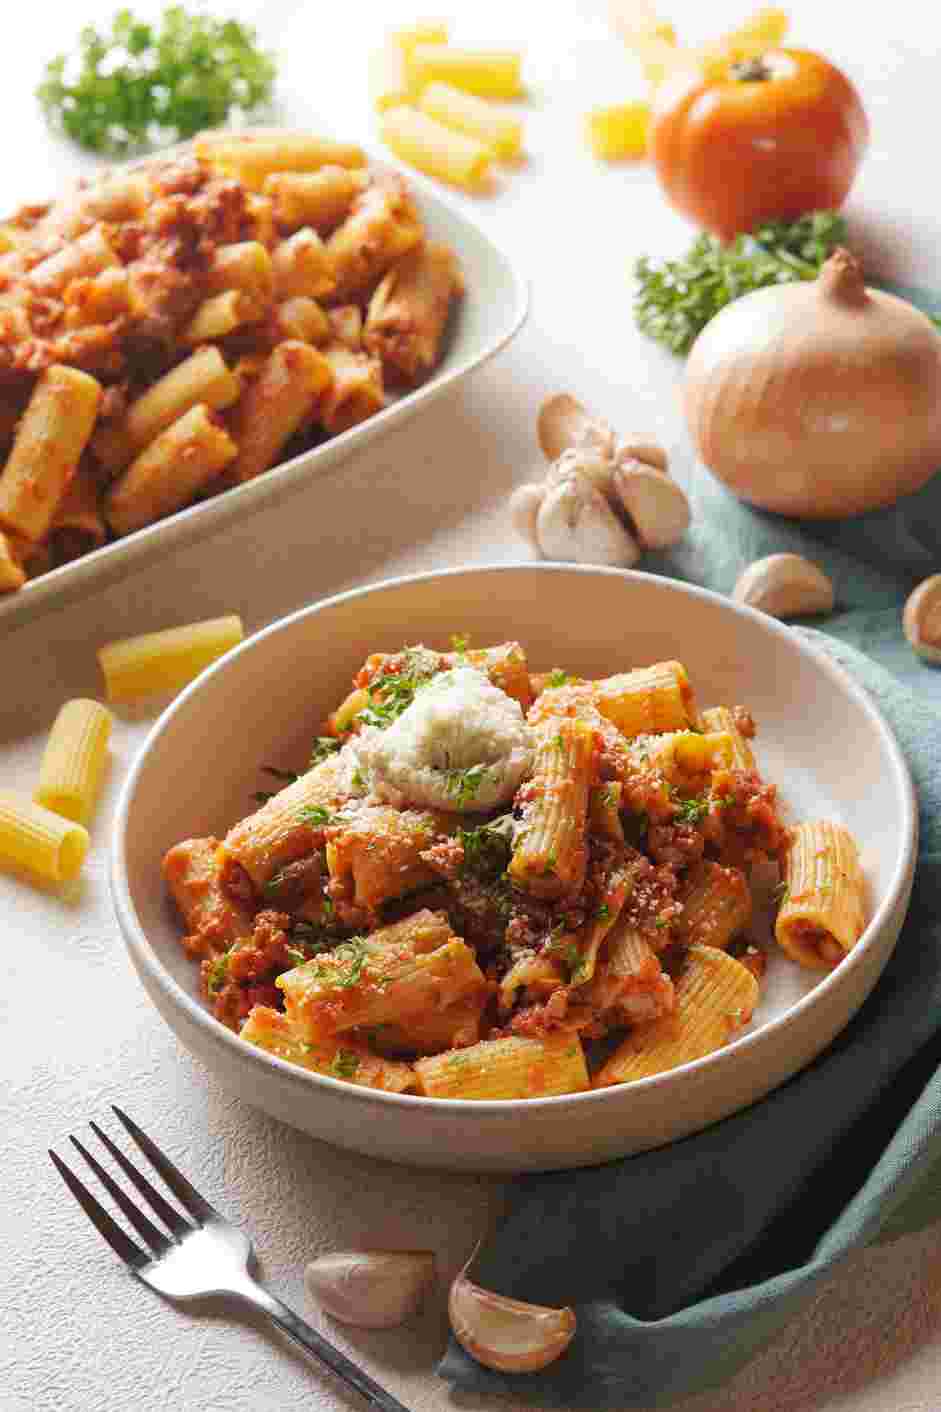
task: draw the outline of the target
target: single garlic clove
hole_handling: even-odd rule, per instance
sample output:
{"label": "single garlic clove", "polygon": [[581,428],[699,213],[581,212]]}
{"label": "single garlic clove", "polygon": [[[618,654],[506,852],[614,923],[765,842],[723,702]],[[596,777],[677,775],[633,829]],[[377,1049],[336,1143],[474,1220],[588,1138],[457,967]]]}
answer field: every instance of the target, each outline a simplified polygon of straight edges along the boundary
{"label": "single garlic clove", "polygon": [[625,467],[632,462],[638,462],[664,474],[668,474],[668,458],[662,447],[658,444],[642,438],[626,438],[619,441],[614,452],[613,459],[615,465]]}
{"label": "single garlic clove", "polygon": [[614,487],[622,505],[631,522],[639,542],[645,548],[660,549],[672,546],[679,541],[690,523],[690,507],[686,495],[677,483],[661,472],[631,459],[625,466],[616,466],[613,473]]}
{"label": "single garlic clove", "polygon": [[929,577],[916,587],[907,599],[903,613],[903,627],[905,635],[915,652],[927,661],[941,662],[941,574]]}
{"label": "single garlic clove", "polygon": [[307,1294],[338,1322],[364,1328],[386,1328],[398,1326],[416,1313],[435,1278],[434,1256],[431,1252],[417,1251],[396,1252],[371,1250],[338,1252],[321,1256],[309,1263],[305,1272]]}
{"label": "single garlic clove", "polygon": [[463,1272],[452,1283],[449,1300],[449,1316],[454,1335],[465,1350],[486,1367],[505,1372],[530,1372],[542,1369],[559,1358],[570,1344],[576,1329],[576,1316],[571,1308],[554,1308],[525,1303],[484,1290],[468,1279]]}
{"label": "single garlic clove", "polygon": [[562,393],[548,399],[543,403],[538,415],[537,432],[539,443],[548,461],[553,462],[567,449],[592,449],[608,459],[612,456],[614,447],[614,432],[604,419],[592,417],[572,395]]}
{"label": "single garlic clove", "polygon": [[831,581],[817,565],[799,555],[786,553],[772,555],[751,564],[741,574],[731,595],[736,601],[747,604],[777,618],[796,617],[831,613],[834,605],[834,589]]}
{"label": "single garlic clove", "polygon": [[537,533],[540,549],[547,559],[629,567],[638,561],[640,551],[634,539],[617,518],[604,496],[585,478],[575,473],[556,485],[548,488],[537,515]]}
{"label": "single garlic clove", "polygon": [[512,525],[519,535],[533,548],[539,549],[536,527],[538,511],[546,492],[545,484],[527,483],[517,487],[510,496],[509,508]]}
{"label": "single garlic clove", "polygon": [[545,483],[551,486],[556,485],[573,475],[581,475],[609,498],[613,492],[612,469],[612,462],[597,451],[590,448],[570,448],[562,453],[552,464],[546,474]]}

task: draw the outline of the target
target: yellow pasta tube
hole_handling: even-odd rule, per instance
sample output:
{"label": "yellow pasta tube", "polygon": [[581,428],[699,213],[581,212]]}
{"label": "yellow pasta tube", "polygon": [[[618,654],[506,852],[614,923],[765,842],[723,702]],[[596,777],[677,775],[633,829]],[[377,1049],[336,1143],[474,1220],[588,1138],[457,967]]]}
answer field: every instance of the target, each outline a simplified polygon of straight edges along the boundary
{"label": "yellow pasta tube", "polygon": [[277,245],[272,254],[272,262],[277,298],[282,299],[298,295],[318,298],[331,294],[336,289],[337,279],[332,259],[319,235],[309,227],[305,227]]}
{"label": "yellow pasta tube", "polygon": [[437,833],[449,832],[454,818],[429,811],[399,810],[384,806],[360,808],[353,819],[342,824],[342,831],[327,844],[327,861],[331,876],[337,882],[347,882],[355,906],[373,910],[389,899],[401,896],[435,879],[435,875],[420,855],[431,846]]}
{"label": "yellow pasta tube", "polygon": [[327,243],[330,264],[336,277],[336,298],[342,300],[350,299],[377,282],[391,265],[424,239],[424,228],[420,215],[404,182],[399,177],[388,177],[374,182],[357,197],[346,220],[332,233]]}
{"label": "yellow pasta tube", "polygon": [[651,115],[650,105],[640,100],[617,105],[595,108],[587,115],[586,126],[588,142],[593,155],[601,160],[612,161],[631,159],[638,160],[646,155]]}
{"label": "yellow pasta tube", "polygon": [[207,957],[223,952],[235,943],[252,937],[254,921],[251,911],[221,886],[222,854],[217,840],[211,837],[185,840],[175,845],[165,854],[162,865],[164,879],[188,930],[182,944],[192,956]]}
{"label": "yellow pasta tube", "polygon": [[590,790],[589,809],[589,819],[592,832],[618,843],[624,844],[624,833],[620,815],[622,792],[622,784],[618,781],[610,781],[604,784],[595,786]]}
{"label": "yellow pasta tube", "polygon": [[865,882],[860,868],[856,844],[851,834],[839,824],[826,820],[803,822],[792,829],[790,843],[784,866],[784,894],[775,925],[775,936],[784,951],[802,966],[815,969],[831,969],[856,945],[865,927]]}
{"label": "yellow pasta tube", "polygon": [[106,268],[120,266],[120,261],[98,225],[79,238],[66,245],[33,267],[27,278],[29,284],[37,293],[48,296],[59,294],[71,280],[95,275]]}
{"label": "yellow pasta tube", "polygon": [[130,307],[130,290],[127,272],[121,267],[106,269],[91,277],[72,279],[62,296],[65,307],[65,324],[69,328],[106,324],[126,314]]}
{"label": "yellow pasta tube", "polygon": [[264,472],[273,464],[285,444],[307,418],[311,416],[319,399],[332,384],[333,370],[330,360],[309,344],[291,340],[278,345],[266,361],[259,375],[247,388],[231,415],[230,425],[239,449],[227,475],[232,482],[242,483]]}
{"label": "yellow pasta tube", "polygon": [[331,373],[331,382],[321,404],[320,415],[324,428],[334,436],[368,419],[383,408],[385,400],[381,364],[377,358],[354,352],[342,344],[334,343],[323,351]]}
{"label": "yellow pasta tube", "polygon": [[0,863],[21,867],[43,880],[54,882],[69,881],[77,876],[82,866],[90,841],[84,827],[10,791],[0,789]]}
{"label": "yellow pasta tube", "polygon": [[419,88],[433,81],[442,81],[464,91],[485,98],[510,99],[522,96],[521,55],[515,51],[465,50],[438,44],[418,44],[405,54],[409,81]]}
{"label": "yellow pasta tube", "polygon": [[209,297],[200,305],[191,321],[180,336],[182,343],[193,346],[224,337],[245,324],[257,321],[264,313],[264,303],[257,297],[240,289],[229,288]]}
{"label": "yellow pasta tube", "polygon": [[516,837],[509,873],[514,882],[536,897],[549,898],[578,894],[583,884],[587,860],[586,827],[589,790],[592,783],[594,734],[588,724],[575,718],[563,718],[540,730],[535,751],[532,780],[523,793],[523,819]]}
{"label": "yellow pasta tube", "polygon": [[298,295],[285,300],[275,307],[274,318],[277,337],[276,341],[298,340],[316,345],[326,344],[331,336],[331,323],[325,312],[315,300],[307,296]]}
{"label": "yellow pasta tube", "polygon": [[117,534],[127,534],[186,505],[236,458],[239,449],[225,429],[215,421],[206,405],[198,404],[163,431],[134,461],[125,473],[111,488],[105,501],[105,512],[109,524]]}
{"label": "yellow pasta tube", "polygon": [[196,156],[214,169],[239,180],[249,191],[262,192],[267,176],[279,172],[310,172],[329,165],[357,168],[366,166],[366,155],[360,147],[304,134],[286,133],[275,136],[231,136],[205,135],[195,139]]}
{"label": "yellow pasta tube", "polygon": [[532,691],[526,654],[520,643],[512,641],[481,649],[470,648],[463,652],[446,653],[445,658],[448,666],[458,665],[462,661],[485,672],[493,684],[518,701],[525,713],[532,702]]}
{"label": "yellow pasta tube", "polygon": [[409,252],[382,278],[369,303],[363,341],[367,350],[380,358],[386,373],[412,383],[428,373],[437,363],[440,342],[447,319],[452,296],[463,289],[463,281],[453,251],[446,245],[428,242]]}
{"label": "yellow pasta tube", "polygon": [[655,36],[672,45],[677,41],[674,26],[670,22],[662,20],[649,0],[609,0],[609,13],[612,25],[627,42],[639,36]]}
{"label": "yellow pasta tube", "polygon": [[403,161],[428,175],[471,191],[478,190],[483,184],[489,169],[491,158],[491,149],[479,140],[445,126],[424,113],[405,106],[387,109],[382,115],[380,129],[383,142]]}
{"label": "yellow pasta tube", "polygon": [[420,110],[436,121],[483,143],[490,151],[495,160],[510,160],[519,156],[522,148],[523,123],[510,113],[447,83],[431,82],[422,91],[419,101]]}
{"label": "yellow pasta tube", "polygon": [[440,1055],[416,1060],[413,1067],[417,1078],[419,1093],[427,1097],[470,1100],[529,1099],[582,1091],[589,1087],[588,1072],[582,1047],[577,1034],[562,1032],[539,1038],[513,1036],[485,1041]]}
{"label": "yellow pasta tube", "polygon": [[341,767],[336,756],[331,756],[269,799],[257,810],[230,829],[222,846],[221,859],[234,861],[247,874],[256,890],[260,892],[280,868],[313,852],[320,832],[331,817],[340,795]]}
{"label": "yellow pasta tube", "polygon": [[472,993],[441,1010],[400,1017],[397,1021],[384,1023],[357,1033],[378,1052],[387,1055],[429,1055],[479,1042],[483,1011],[488,997],[486,991]]}
{"label": "yellow pasta tube", "polygon": [[341,1079],[356,1085],[392,1092],[404,1092],[415,1088],[415,1077],[410,1065],[376,1055],[360,1042],[350,1039],[319,1038],[312,1042],[298,1034],[286,1015],[269,1007],[255,1005],[239,1032],[242,1039],[281,1059],[320,1074]]}
{"label": "yellow pasta tube", "polygon": [[680,897],[684,908],[680,923],[682,939],[690,944],[700,944],[724,950],[736,935],[746,928],[752,918],[752,897],[746,878],[739,869],[706,860],[696,864],[687,874]]}
{"label": "yellow pasta tube", "polygon": [[130,172],[101,180],[81,194],[81,204],[84,212],[96,220],[115,223],[136,220],[145,212],[150,196],[150,187],[147,177],[142,173]]}
{"label": "yellow pasta tube", "polygon": [[602,715],[613,722],[626,737],[687,729],[698,722],[693,694],[685,669],[679,662],[668,661],[593,682],[592,701]]}
{"label": "yellow pasta tube", "polygon": [[630,925],[620,925],[612,931],[605,956],[585,996],[587,1002],[595,1011],[614,1012],[615,1022],[621,1024],[649,1023],[671,1013],[675,1007],[675,992],[672,980],[661,969],[659,958],[645,938]]}
{"label": "yellow pasta tube", "polygon": [[208,294],[216,294],[237,288],[261,303],[272,297],[274,282],[271,258],[265,246],[260,241],[245,241],[218,247],[213,253],[207,270],[205,287]]}
{"label": "yellow pasta tube", "polygon": [[264,192],[271,199],[276,220],[284,229],[293,230],[307,225],[322,235],[328,234],[345,219],[355,198],[368,184],[369,178],[365,170],[330,166],[311,173],[278,173],[266,178]]}
{"label": "yellow pasta tube", "polygon": [[259,194],[247,192],[244,199],[243,233],[246,237],[258,242],[270,251],[278,242],[279,234],[274,217],[273,206],[269,198]]}
{"label": "yellow pasta tube", "polygon": [[333,341],[343,345],[355,353],[362,350],[363,318],[361,309],[355,303],[330,308],[328,318]]}
{"label": "yellow pasta tube", "polygon": [[341,737],[351,730],[356,716],[369,704],[369,691],[365,688],[355,688],[344,700],[336,710],[328,716],[326,729],[328,733],[336,737]]}
{"label": "yellow pasta tube", "polygon": [[[371,101],[375,111],[382,113],[389,108],[407,104],[414,94],[407,70],[405,51],[391,39],[370,55],[368,70],[368,88]],[[9,248],[14,248],[11,241]]]}
{"label": "yellow pasta tube", "polygon": [[242,621],[236,614],[114,641],[98,649],[97,656],[105,681],[108,701],[128,701],[154,692],[177,689],[196,677],[203,669],[239,643],[243,637]]}
{"label": "yellow pasta tube", "polygon": [[97,701],[78,698],[65,703],[59,711],[47,741],[41,764],[39,783],[34,794],[35,801],[56,814],[82,824],[87,824],[98,796],[107,757],[107,748],[112,722],[111,712]]}
{"label": "yellow pasta tube", "polygon": [[47,531],[91,434],[102,395],[101,387],[93,377],[73,368],[53,364],[40,376],[17,430],[11,453],[0,476],[0,524],[29,540],[40,540]]}
{"label": "yellow pasta tube", "polygon": [[751,972],[737,960],[717,949],[698,945],[690,948],[684,968],[675,984],[675,1008],[672,1013],[650,1024],[642,1024],[633,1030],[603,1066],[594,1079],[594,1087],[629,1082],[669,1070],[703,1057],[723,1047],[749,1022],[758,998],[758,984]]}
{"label": "yellow pasta tube", "polygon": [[26,583],[27,577],[17,550],[15,538],[4,531],[0,528],[0,593],[16,591]]}
{"label": "yellow pasta tube", "polygon": [[112,472],[120,470],[164,431],[199,403],[214,411],[222,410],[237,400],[240,391],[238,380],[228,367],[217,347],[205,347],[199,349],[157,380],[130,405],[123,421],[96,435],[92,443],[95,454]]}
{"label": "yellow pasta tube", "polygon": [[704,709],[701,714],[703,727],[709,732],[722,732],[729,736],[731,751],[731,768],[753,772],[757,767],[756,760],[748,739],[740,730],[733,712],[723,705]]}
{"label": "yellow pasta tube", "polygon": [[418,45],[438,44],[443,45],[448,44],[449,26],[444,20],[428,20],[416,21],[410,25],[392,30],[389,37],[405,54],[411,54]]}

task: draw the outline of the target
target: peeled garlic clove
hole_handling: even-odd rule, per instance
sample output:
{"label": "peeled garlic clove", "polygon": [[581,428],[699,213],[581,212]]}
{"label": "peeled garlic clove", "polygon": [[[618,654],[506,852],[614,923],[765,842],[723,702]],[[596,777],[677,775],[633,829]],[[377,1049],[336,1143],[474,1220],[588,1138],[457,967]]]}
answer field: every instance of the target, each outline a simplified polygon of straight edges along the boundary
{"label": "peeled garlic clove", "polygon": [[537,515],[537,535],[540,548],[545,558],[582,563],[629,566],[637,562],[640,552],[637,544],[612,511],[604,495],[579,475],[573,475],[556,485],[548,488]]}
{"label": "peeled garlic clove", "polygon": [[434,1256],[431,1252],[347,1251],[324,1255],[309,1263],[305,1272],[307,1294],[338,1322],[364,1328],[385,1328],[397,1326],[416,1313],[435,1278]]}
{"label": "peeled garlic clove", "polygon": [[517,487],[510,496],[509,508],[512,525],[519,535],[532,547],[538,550],[539,546],[537,536],[536,526],[538,511],[546,492],[545,484],[527,483]]}
{"label": "peeled garlic clove", "polygon": [[574,475],[581,475],[609,498],[613,490],[612,467],[610,460],[591,448],[570,448],[559,456],[546,473],[545,484],[556,485]]}
{"label": "peeled garlic clove", "polygon": [[614,452],[614,432],[603,419],[592,417],[581,404],[569,394],[559,394],[543,402],[538,416],[537,431],[539,443],[547,459],[552,463],[565,451],[571,448],[594,450],[608,460]]}
{"label": "peeled garlic clove", "polygon": [[668,458],[662,447],[658,444],[642,438],[627,438],[619,441],[614,452],[613,460],[615,465],[625,467],[631,462],[637,462],[668,475]]}
{"label": "peeled garlic clove", "polygon": [[941,663],[941,575],[933,575],[925,580],[913,590],[906,602],[903,613],[903,627],[906,637],[916,653],[928,661]]}
{"label": "peeled garlic clove", "polygon": [[832,583],[819,567],[800,555],[786,553],[772,555],[753,563],[745,569],[736,583],[732,596],[736,601],[747,604],[777,618],[796,617],[830,613],[834,605],[834,592]]}
{"label": "peeled garlic clove", "polygon": [[659,549],[669,547],[678,542],[690,523],[690,509],[688,499],[677,483],[661,472],[631,459],[623,466],[614,467],[613,477],[615,490],[632,524],[639,542],[644,548]]}
{"label": "peeled garlic clove", "polygon": [[554,1308],[525,1303],[484,1290],[466,1278],[463,1271],[452,1284],[449,1300],[449,1317],[454,1335],[465,1350],[486,1367],[505,1372],[530,1372],[542,1369],[560,1357],[573,1338],[576,1328],[576,1316],[571,1308]]}

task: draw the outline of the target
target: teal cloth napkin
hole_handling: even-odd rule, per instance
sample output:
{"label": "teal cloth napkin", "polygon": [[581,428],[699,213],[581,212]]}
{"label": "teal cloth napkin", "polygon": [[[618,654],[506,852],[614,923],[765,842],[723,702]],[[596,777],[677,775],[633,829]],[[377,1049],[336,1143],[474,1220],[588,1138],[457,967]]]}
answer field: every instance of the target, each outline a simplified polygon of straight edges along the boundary
{"label": "teal cloth napkin", "polygon": [[[920,796],[920,852],[911,907],[894,954],[872,994],[849,1026],[813,1064],[758,1104],[677,1144],[601,1167],[518,1179],[503,1227],[478,1258],[474,1278],[487,1287],[531,1302],[576,1306],[579,1331],[563,1359],[540,1373],[512,1377],[485,1370],[452,1342],[439,1370],[455,1387],[477,1393],[496,1392],[542,1408],[620,1409],[667,1405],[725,1382],[767,1343],[849,1251],[941,1220],[941,671],[920,663],[902,637],[900,619],[905,596],[920,579],[941,569],[941,476],[892,510],[816,527],[762,514],[739,503],[702,470],[692,493],[693,525],[683,546],[657,557],[654,570],[728,593],[744,565],[771,552],[799,551],[823,566],[836,583],[837,610],[820,631],[797,628],[869,689],[904,749]],[[904,289],[918,303],[935,301]]]}

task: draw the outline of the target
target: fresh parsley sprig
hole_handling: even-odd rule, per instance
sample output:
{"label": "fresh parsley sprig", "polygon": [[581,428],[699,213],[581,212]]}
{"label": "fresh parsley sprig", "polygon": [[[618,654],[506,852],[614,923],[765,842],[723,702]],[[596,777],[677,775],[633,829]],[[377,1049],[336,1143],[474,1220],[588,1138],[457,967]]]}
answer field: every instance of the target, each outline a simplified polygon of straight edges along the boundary
{"label": "fresh parsley sprig", "polygon": [[81,145],[99,152],[117,155],[182,140],[205,128],[220,126],[236,111],[245,115],[269,102],[277,69],[273,56],[259,48],[255,29],[233,19],[221,20],[172,4],[157,24],[144,23],[128,9],[118,11],[108,32],[88,26],[81,30],[75,52],[56,56],[47,65],[36,95],[47,120]]}
{"label": "fresh parsley sprig", "polygon": [[848,238],[845,219],[834,211],[815,211],[794,222],[770,222],[726,245],[710,233],[699,234],[684,259],[657,261],[641,256],[634,269],[638,285],[635,300],[635,320],[642,331],[677,354],[686,354],[703,328],[726,304],[758,288],[815,278],[828,256]]}

